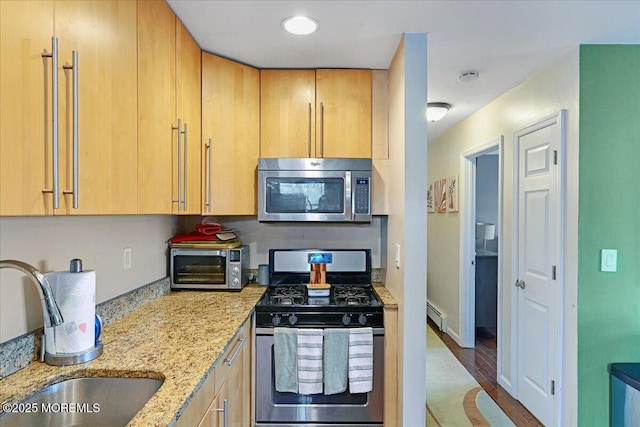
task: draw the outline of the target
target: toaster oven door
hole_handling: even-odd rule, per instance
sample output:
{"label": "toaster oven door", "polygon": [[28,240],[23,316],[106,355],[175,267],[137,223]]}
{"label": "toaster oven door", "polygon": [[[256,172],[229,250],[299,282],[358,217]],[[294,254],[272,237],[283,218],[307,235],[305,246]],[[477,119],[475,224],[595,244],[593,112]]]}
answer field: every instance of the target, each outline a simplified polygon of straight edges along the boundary
{"label": "toaster oven door", "polygon": [[181,289],[210,289],[227,288],[227,250],[213,251],[183,250],[173,249],[171,253],[171,287]]}

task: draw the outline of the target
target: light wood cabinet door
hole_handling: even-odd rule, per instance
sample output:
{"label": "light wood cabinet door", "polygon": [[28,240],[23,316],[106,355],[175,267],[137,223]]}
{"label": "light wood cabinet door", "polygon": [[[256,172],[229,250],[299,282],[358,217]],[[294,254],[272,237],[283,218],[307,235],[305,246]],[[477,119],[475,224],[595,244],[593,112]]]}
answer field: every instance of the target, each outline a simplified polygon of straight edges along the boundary
{"label": "light wood cabinet door", "polygon": [[173,192],[173,159],[177,149],[177,132],[176,104],[175,29],[176,21],[174,13],[164,1],[139,0],[137,4],[138,18],[138,176],[138,214],[173,214],[174,197],[177,201],[177,196]]}
{"label": "light wood cabinet door", "polygon": [[[207,413],[198,427],[225,427],[224,421],[225,400],[228,420],[227,427],[249,427],[250,425],[248,406],[248,396],[244,396],[244,389],[243,387],[244,379],[249,376],[239,367],[230,371],[226,381],[222,386],[213,401]],[[244,353],[236,359],[236,363],[241,363],[245,358]]]}
{"label": "light wood cabinet door", "polygon": [[[180,198],[185,202],[174,204],[174,212],[181,214],[200,214],[201,210],[201,74],[201,52],[200,48],[181,22],[176,17],[176,85],[177,117],[181,119],[181,123],[186,132],[182,136],[181,140],[183,144],[182,151],[183,159],[173,158],[174,177],[180,176],[180,180],[174,178],[174,195],[180,194]],[[179,160],[183,162],[178,172]],[[179,192],[178,185],[182,187]]]}
{"label": "light wood cabinet door", "polygon": [[315,153],[315,70],[261,70],[261,74],[260,149],[260,157],[313,157]]}
{"label": "light wood cabinet door", "polygon": [[336,69],[319,69],[317,70],[261,70],[261,126],[260,157],[327,157],[372,158],[372,70]]}
{"label": "light wood cabinet door", "polygon": [[[135,213],[137,209],[136,180],[137,149],[136,116],[136,73],[133,66],[136,62],[136,3],[123,1],[67,1],[45,2],[3,1],[1,5],[2,26],[2,91],[1,125],[2,161],[1,207],[3,215],[76,214],[94,214]],[[53,145],[52,86],[58,90],[58,185],[59,208],[53,210],[53,193],[42,194],[42,188],[53,189]],[[58,79],[53,81],[53,59],[42,59],[40,52],[51,52],[52,35],[58,40]],[[74,152],[74,75],[77,71],[78,150]],[[76,70],[68,69],[74,62],[72,51],[78,52]],[[77,195],[77,210],[73,202]],[[5,123],[16,123],[9,127]]]}
{"label": "light wood cabinet door", "polygon": [[251,423],[250,404],[250,348],[247,342],[238,356],[235,360],[232,368],[228,373],[225,381],[222,385],[203,419],[198,427],[223,427],[225,414],[225,400],[228,420],[228,427],[250,427]]}
{"label": "light wood cabinet door", "polygon": [[51,189],[53,180],[52,164],[51,87],[52,60],[40,57],[43,50],[51,53],[53,30],[53,1],[17,1],[1,0],[0,5],[0,215],[44,215],[53,213],[53,195],[41,192],[46,188]]}
{"label": "light wood cabinet door", "polygon": [[388,185],[391,176],[391,172],[389,154],[388,109],[388,70],[372,70],[372,147],[373,169],[373,178],[372,215],[386,215],[389,213],[388,202]]}
{"label": "light wood cabinet door", "polygon": [[[127,0],[101,1],[69,1],[55,1],[55,33],[59,40],[60,136],[60,184],[62,189],[60,208],[55,214],[133,214],[137,212],[137,94],[135,65],[137,57],[136,28],[136,4]],[[74,154],[73,137],[74,103],[73,73],[78,72],[78,151]],[[67,69],[73,62],[72,51],[77,51],[77,70]],[[73,191],[77,191],[78,207],[74,209],[74,196]],[[77,171],[74,167],[74,155],[77,155]],[[78,187],[74,189],[74,182],[77,178]]]}
{"label": "light wood cabinet door", "polygon": [[203,186],[203,214],[232,215],[256,215],[256,173],[259,150],[259,104],[260,90],[259,71],[254,68],[207,53],[202,53],[202,132],[204,181]]}
{"label": "light wood cabinet door", "polygon": [[371,70],[337,69],[317,69],[316,74],[316,146],[315,157],[322,157],[371,158],[372,135],[371,130]]}

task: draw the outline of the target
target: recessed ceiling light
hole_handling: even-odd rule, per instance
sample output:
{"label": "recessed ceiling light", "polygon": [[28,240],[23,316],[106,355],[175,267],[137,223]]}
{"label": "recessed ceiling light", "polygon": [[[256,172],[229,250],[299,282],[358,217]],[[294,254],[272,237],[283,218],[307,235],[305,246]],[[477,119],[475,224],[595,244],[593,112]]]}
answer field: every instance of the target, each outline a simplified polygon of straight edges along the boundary
{"label": "recessed ceiling light", "polygon": [[281,25],[283,29],[292,34],[299,35],[307,35],[313,33],[317,31],[319,27],[319,23],[315,20],[311,18],[303,16],[294,16],[286,18],[282,21]]}
{"label": "recessed ceiling light", "polygon": [[447,103],[439,102],[431,102],[433,103],[428,103],[427,108],[426,116],[428,121],[433,122],[440,120],[446,115],[451,107],[451,105]]}

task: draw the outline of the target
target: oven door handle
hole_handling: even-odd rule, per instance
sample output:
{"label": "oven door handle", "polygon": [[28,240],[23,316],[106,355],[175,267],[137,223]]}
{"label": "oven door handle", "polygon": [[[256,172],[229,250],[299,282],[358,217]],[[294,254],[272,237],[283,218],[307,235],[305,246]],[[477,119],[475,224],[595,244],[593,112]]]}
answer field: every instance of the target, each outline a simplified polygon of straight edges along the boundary
{"label": "oven door handle", "polygon": [[[274,335],[274,328],[268,328],[258,327],[255,329],[256,335]],[[376,336],[384,336],[384,327],[380,328],[376,327],[377,328],[373,328],[373,335]],[[322,328],[325,329],[329,329],[327,328]]]}

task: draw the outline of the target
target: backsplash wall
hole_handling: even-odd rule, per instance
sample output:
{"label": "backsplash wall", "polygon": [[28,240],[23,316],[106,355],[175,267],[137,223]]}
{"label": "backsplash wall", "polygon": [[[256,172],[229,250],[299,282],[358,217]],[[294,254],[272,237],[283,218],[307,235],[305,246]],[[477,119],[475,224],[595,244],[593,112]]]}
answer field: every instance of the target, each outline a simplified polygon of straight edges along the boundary
{"label": "backsplash wall", "polygon": [[[129,216],[28,217],[0,217],[0,259],[17,259],[33,265],[43,272],[68,269],[70,258],[82,258],[84,269],[97,271],[96,304],[100,303],[166,276],[167,272],[166,259],[167,240],[179,232],[191,232],[203,218],[198,216],[184,217],[153,215]],[[241,240],[251,247],[251,268],[256,269],[259,264],[268,263],[268,249],[273,248],[372,248],[372,267],[377,270],[386,266],[387,217],[375,217],[370,224],[259,223],[255,217],[218,217],[219,221],[227,227],[236,229]],[[30,279],[21,272],[11,269],[1,269],[0,274],[0,344],[43,326],[39,292]],[[123,270],[123,250],[126,246],[132,248],[132,269]]]}
{"label": "backsplash wall", "polygon": [[[178,220],[175,216],[136,215],[132,216],[27,217],[0,217],[0,259],[16,259],[29,263],[44,272],[69,269],[69,259],[82,258],[84,270],[95,270],[97,278],[96,303],[102,302],[137,288],[167,275],[166,260],[166,241],[177,232]],[[11,269],[0,269],[0,343],[42,327],[43,323],[39,294],[31,280],[21,272]],[[123,250],[126,246],[132,248],[132,268],[123,270]]]}
{"label": "backsplash wall", "polygon": [[[221,216],[216,219],[226,227],[235,229],[241,241],[245,244],[250,245],[251,253],[250,268],[257,269],[258,264],[268,264],[268,249],[295,248],[347,248],[351,249],[362,248],[372,249],[372,268],[379,268],[386,266],[387,228],[387,216],[375,216],[371,223],[365,224],[331,223],[261,223],[254,217],[227,217]],[[190,217],[181,217],[181,229],[187,233],[192,232],[203,217],[192,216]]]}

